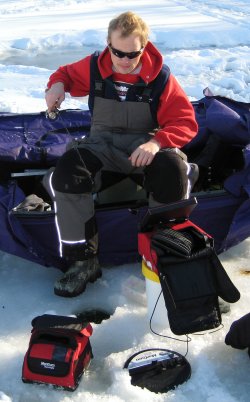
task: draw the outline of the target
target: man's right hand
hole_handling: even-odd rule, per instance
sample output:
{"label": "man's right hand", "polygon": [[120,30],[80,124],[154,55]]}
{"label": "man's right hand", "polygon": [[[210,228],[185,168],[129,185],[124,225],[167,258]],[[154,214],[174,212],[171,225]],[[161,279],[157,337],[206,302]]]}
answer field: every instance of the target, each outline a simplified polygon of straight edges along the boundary
{"label": "man's right hand", "polygon": [[56,107],[57,108],[60,108],[61,103],[64,101],[65,97],[65,95],[64,84],[60,82],[53,84],[50,89],[46,90],[45,97],[48,109],[48,112],[54,111]]}

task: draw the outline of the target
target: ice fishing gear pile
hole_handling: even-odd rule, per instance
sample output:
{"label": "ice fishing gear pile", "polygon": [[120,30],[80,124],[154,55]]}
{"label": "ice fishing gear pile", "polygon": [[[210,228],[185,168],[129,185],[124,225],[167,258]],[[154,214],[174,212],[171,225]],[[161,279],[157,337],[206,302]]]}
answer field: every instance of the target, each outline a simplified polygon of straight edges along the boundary
{"label": "ice fishing gear pile", "polygon": [[[228,276],[215,251],[213,243],[213,238],[189,220],[189,215],[198,202],[195,198],[148,209],[142,220],[138,237],[139,252],[148,268],[158,275],[167,311],[170,329],[174,335],[185,335],[218,328],[222,323],[218,297],[229,303],[237,302],[241,295]],[[32,322],[33,327],[29,347],[24,359],[22,378],[23,382],[32,382],[50,384],[69,390],[75,390],[84,371],[93,356],[89,338],[92,333],[92,327],[80,317],[67,317],[46,314],[35,318]],[[191,375],[191,367],[185,356],[170,349],[145,349],[136,353],[127,360],[124,366],[128,371],[131,378],[131,384],[145,388],[153,392],[166,392],[188,380]]]}
{"label": "ice fishing gear pile", "polygon": [[[239,300],[240,294],[226,273],[215,252],[212,237],[190,221],[189,216],[197,202],[195,198],[179,202],[152,208],[148,210],[141,224],[141,231],[138,236],[139,252],[148,268],[158,275],[167,311],[170,329],[174,335],[184,335],[206,331],[219,327],[222,321],[218,298],[219,296],[227,302],[233,303]],[[135,354],[129,358],[124,367],[128,369],[131,377],[131,384],[146,388],[154,392],[165,392],[176,387],[189,379],[191,375],[191,366],[185,357],[174,351],[162,349],[150,349]],[[177,339],[171,336],[165,338]]]}
{"label": "ice fishing gear pile", "polygon": [[37,317],[32,320],[32,324],[33,328],[28,349],[25,355],[22,370],[22,380],[26,383],[38,383],[51,384],[73,392],[78,386],[80,379],[93,356],[91,345],[89,339],[92,333],[92,326],[76,317],[72,317],[52,315],[45,314]]}

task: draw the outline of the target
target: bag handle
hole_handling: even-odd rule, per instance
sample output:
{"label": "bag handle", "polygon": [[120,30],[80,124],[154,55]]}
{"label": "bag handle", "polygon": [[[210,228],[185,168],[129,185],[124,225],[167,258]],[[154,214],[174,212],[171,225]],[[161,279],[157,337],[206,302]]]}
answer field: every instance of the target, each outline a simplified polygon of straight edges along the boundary
{"label": "bag handle", "polygon": [[38,316],[33,319],[31,323],[35,330],[62,330],[73,333],[78,333],[89,337],[92,333],[92,327],[89,322],[84,321],[80,318],[76,317],[72,317],[56,315],[44,314],[45,315]]}

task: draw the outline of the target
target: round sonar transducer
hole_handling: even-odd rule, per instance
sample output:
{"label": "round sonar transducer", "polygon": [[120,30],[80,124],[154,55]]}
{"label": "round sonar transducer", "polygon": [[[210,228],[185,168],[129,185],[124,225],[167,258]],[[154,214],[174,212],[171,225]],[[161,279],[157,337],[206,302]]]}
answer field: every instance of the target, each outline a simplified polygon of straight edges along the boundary
{"label": "round sonar transducer", "polygon": [[191,377],[191,367],[186,358],[177,352],[165,349],[156,349],[146,349],[136,353],[127,360],[124,366],[128,370],[131,377],[131,384],[142,388],[146,388],[151,391],[157,393],[164,393],[175,388],[186,381]]}

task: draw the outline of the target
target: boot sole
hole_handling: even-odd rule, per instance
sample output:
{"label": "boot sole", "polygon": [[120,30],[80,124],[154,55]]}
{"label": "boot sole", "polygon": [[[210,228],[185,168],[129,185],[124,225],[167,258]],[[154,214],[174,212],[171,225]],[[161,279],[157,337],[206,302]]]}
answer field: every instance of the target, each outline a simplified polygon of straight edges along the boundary
{"label": "boot sole", "polygon": [[68,298],[77,296],[84,292],[88,283],[93,283],[102,276],[102,272],[103,271],[99,270],[93,276],[88,279],[88,281],[74,292],[70,292],[66,290],[54,288],[54,294],[58,296],[64,297],[68,297]]}

